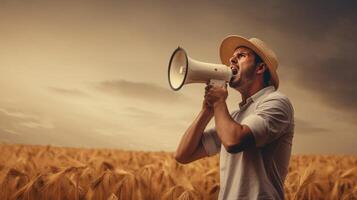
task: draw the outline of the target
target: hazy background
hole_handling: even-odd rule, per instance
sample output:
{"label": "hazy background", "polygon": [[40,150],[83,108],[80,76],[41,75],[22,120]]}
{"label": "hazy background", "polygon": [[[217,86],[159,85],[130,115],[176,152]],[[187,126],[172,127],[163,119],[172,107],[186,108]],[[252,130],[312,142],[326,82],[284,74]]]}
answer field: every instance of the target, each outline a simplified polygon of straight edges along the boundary
{"label": "hazy background", "polygon": [[[178,92],[170,91],[167,78],[167,67],[170,55],[178,45],[184,47],[192,58],[207,62],[219,63],[218,50],[221,40],[229,34],[237,34],[247,37],[259,37],[274,49],[280,61],[278,72],[281,81],[279,90],[289,97],[294,106],[296,126],[292,153],[357,153],[357,73],[356,58],[357,30],[356,1],[200,1],[151,1],[136,3],[132,1],[64,1],[0,0],[0,142],[9,143],[46,144],[85,147],[103,147],[136,150],[157,150],[174,151],[186,129],[200,110],[205,86],[199,84],[186,86]],[[241,99],[240,94],[230,88],[228,101],[230,111],[236,109]]]}

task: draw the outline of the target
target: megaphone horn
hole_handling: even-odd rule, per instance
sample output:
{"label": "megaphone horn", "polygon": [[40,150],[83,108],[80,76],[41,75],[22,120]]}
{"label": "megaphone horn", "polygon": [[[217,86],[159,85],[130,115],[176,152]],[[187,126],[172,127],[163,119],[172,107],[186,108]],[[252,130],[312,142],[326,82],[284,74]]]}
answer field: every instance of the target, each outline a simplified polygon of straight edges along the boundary
{"label": "megaphone horn", "polygon": [[231,79],[232,75],[232,71],[227,65],[219,64],[207,63],[195,60],[189,57],[184,49],[180,47],[176,48],[170,58],[168,69],[168,77],[169,83],[171,88],[176,91],[181,89],[183,85],[193,83],[206,83],[210,80],[210,84],[216,84],[223,85]]}

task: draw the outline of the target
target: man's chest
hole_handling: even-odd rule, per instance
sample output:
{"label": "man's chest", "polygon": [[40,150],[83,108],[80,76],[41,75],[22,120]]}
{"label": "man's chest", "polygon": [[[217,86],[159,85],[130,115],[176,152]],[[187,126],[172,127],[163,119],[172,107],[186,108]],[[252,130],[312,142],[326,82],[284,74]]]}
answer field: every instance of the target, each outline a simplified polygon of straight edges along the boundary
{"label": "man's chest", "polygon": [[256,110],[256,102],[255,104],[254,102],[247,105],[246,105],[235,111],[231,114],[232,118],[238,123],[242,122],[244,118],[248,117],[250,114],[254,114]]}

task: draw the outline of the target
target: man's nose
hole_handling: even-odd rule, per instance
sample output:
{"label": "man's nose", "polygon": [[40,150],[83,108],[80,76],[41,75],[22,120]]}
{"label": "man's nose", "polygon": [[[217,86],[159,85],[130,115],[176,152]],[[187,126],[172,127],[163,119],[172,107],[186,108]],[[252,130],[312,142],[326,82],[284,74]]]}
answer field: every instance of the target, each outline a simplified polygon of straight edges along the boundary
{"label": "man's nose", "polygon": [[230,61],[231,64],[237,64],[237,60],[234,56],[232,57],[231,57],[229,61]]}

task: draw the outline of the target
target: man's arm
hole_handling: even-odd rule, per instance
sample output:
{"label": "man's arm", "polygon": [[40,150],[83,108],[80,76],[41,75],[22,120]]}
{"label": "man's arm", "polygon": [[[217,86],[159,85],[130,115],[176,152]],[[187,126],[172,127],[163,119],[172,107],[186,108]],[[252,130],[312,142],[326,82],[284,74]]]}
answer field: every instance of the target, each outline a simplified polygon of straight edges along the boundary
{"label": "man's arm", "polygon": [[206,86],[206,93],[205,98],[207,102],[213,106],[215,121],[215,126],[217,134],[221,143],[229,153],[237,153],[252,145],[255,145],[255,139],[250,128],[248,126],[237,123],[231,116],[229,112],[226,104],[226,100],[228,96],[227,85],[221,87]]}
{"label": "man's arm", "polygon": [[252,145],[254,146],[255,142],[254,137],[249,127],[245,125],[242,125],[236,122],[230,115],[225,101],[218,101],[214,103],[214,110],[215,122],[217,133],[222,142],[223,145],[229,153],[237,153]]}
{"label": "man's arm", "polygon": [[191,125],[186,131],[182,138],[180,143],[174,155],[174,158],[179,162],[183,164],[185,164],[201,158],[204,157],[208,156],[207,152],[205,150],[201,141],[202,135],[207,125],[212,118],[213,116],[213,111],[207,108],[203,108],[199,114]]}
{"label": "man's arm", "polygon": [[208,93],[208,101],[213,104],[214,109],[215,123],[217,134],[221,142],[228,152],[233,153],[239,152],[250,146],[262,147],[267,144],[275,140],[285,133],[287,128],[294,125],[293,117],[294,115],[294,111],[290,101],[288,98],[283,96],[274,98],[268,98],[259,103],[256,111],[245,118],[238,124],[230,115],[225,101],[226,101],[228,94],[226,87],[214,87]]}

